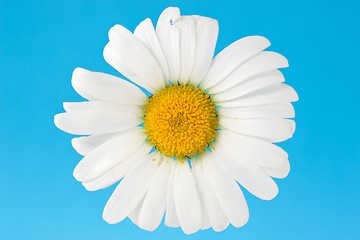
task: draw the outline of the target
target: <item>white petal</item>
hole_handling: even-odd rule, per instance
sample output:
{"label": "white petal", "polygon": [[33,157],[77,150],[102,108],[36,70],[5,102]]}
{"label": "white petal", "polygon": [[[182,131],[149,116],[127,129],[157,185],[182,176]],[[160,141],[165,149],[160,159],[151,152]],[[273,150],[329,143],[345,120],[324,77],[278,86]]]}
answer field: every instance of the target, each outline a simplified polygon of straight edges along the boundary
{"label": "white petal", "polygon": [[102,174],[97,177],[87,181],[83,181],[82,184],[88,191],[95,191],[106,188],[112,185],[117,182],[125,176],[136,164],[147,156],[151,150],[152,145],[146,142],[145,142],[132,154],[129,156],[120,160],[120,162],[107,171],[103,172]]}
{"label": "white petal", "polygon": [[153,25],[150,19],[148,18],[147,18],[137,26],[134,32],[134,35],[140,39],[148,48],[150,50],[157,60],[164,74],[165,78],[165,79],[169,79],[169,71],[167,61],[156,33]]}
{"label": "white petal", "polygon": [[85,137],[73,138],[72,141],[72,145],[75,150],[80,154],[84,156],[88,154],[92,151],[106,142],[122,134],[122,132],[118,133],[113,133],[105,134],[93,135]]}
{"label": "white petal", "polygon": [[275,168],[280,166],[283,162],[287,160],[288,156],[284,150],[279,147],[264,140],[257,138],[243,135],[239,134],[226,130],[220,130],[218,136],[216,140],[218,144],[220,144],[225,148],[231,153],[238,156],[240,158],[249,162],[257,165],[271,168]]}
{"label": "white petal", "polygon": [[213,101],[218,102],[226,101],[229,100],[240,97],[257,90],[274,84],[284,82],[285,80],[284,76],[282,74],[279,70],[273,70],[271,71],[259,74],[250,78],[246,81],[231,88],[225,91],[219,93],[212,96]]}
{"label": "white petal", "polygon": [[137,87],[129,82],[120,78],[103,73],[96,72],[92,72],[88,70],[80,68],[76,68],[73,73],[72,80],[72,84],[74,89],[81,95],[85,98],[88,98],[85,96],[92,96],[92,97],[103,101],[116,103],[124,105],[144,105],[147,99],[146,95]]}
{"label": "white petal", "polygon": [[201,224],[200,229],[203,230],[211,228],[211,225],[209,217],[207,213],[207,211],[205,211],[203,205],[202,207],[203,202],[200,196],[200,201],[202,208],[201,207],[202,211],[201,209],[202,214],[201,219]]}
{"label": "white petal", "polygon": [[136,225],[139,226],[139,221],[140,215],[143,205],[145,197],[143,197],[142,200],[140,200],[136,207],[130,212],[129,216],[128,216],[131,221]]}
{"label": "white petal", "polygon": [[111,224],[117,223],[121,221],[131,213],[142,199],[146,193],[153,175],[155,172],[159,164],[159,155],[158,151],[157,151],[150,154],[145,158],[137,164],[137,166],[130,172],[124,178],[117,187],[107,203],[104,210],[103,215],[104,220]]}
{"label": "white petal", "polygon": [[195,54],[194,65],[193,70],[191,76],[191,82],[194,86],[198,86],[198,85],[208,71],[212,61],[218,36],[219,28],[217,20],[205,17],[199,16],[191,16],[195,19],[196,27],[196,49]]}
{"label": "white petal", "polygon": [[175,207],[173,190],[174,186],[173,187],[174,181],[175,169],[176,165],[174,163],[170,171],[170,176],[169,176],[167,192],[166,205],[165,222],[164,222],[166,226],[171,227],[179,227],[179,221],[177,216]]}
{"label": "white petal", "polygon": [[237,181],[252,194],[264,200],[268,200],[272,199],[276,196],[278,192],[278,188],[275,182],[269,176],[264,173],[262,169],[237,157],[237,156],[231,154],[225,149],[218,145],[213,152],[216,157],[216,161],[220,162]]}
{"label": "white petal", "polygon": [[225,214],[230,221],[231,224],[236,227],[241,227],[248,221],[249,215],[247,204],[240,188],[236,182],[222,166],[213,159],[212,153],[205,153],[202,157],[204,158],[201,163],[207,180],[210,184]]}
{"label": "white petal", "polygon": [[166,84],[166,81],[163,73],[156,59],[143,43],[127,29],[120,25],[116,25],[109,30],[109,37],[110,41],[104,50],[104,57],[107,62],[121,73],[132,81],[153,93],[164,88]]}
{"label": "white petal", "polygon": [[140,216],[139,221],[139,227],[146,230],[150,231],[154,231],[160,224],[164,214],[166,205],[166,201],[168,182],[171,167],[174,161],[173,159],[169,158],[165,158],[162,163],[156,171],[152,180],[150,184],[148,192],[147,192]]}
{"label": "white petal", "polygon": [[194,64],[194,60],[196,45],[196,41],[195,22],[193,18],[189,16],[183,16],[176,19],[173,24],[180,30],[180,73],[178,81],[182,84],[186,84],[189,80]]}
{"label": "white petal", "polygon": [[111,133],[121,131],[128,129],[134,128],[143,122],[143,119],[139,116],[130,113],[118,111],[117,109],[92,109],[90,110],[75,112],[62,113],[55,115],[54,124],[60,129],[64,131],[72,134],[83,135],[98,134]]}
{"label": "white petal", "polygon": [[209,218],[211,226],[214,231],[222,231],[227,228],[230,222],[224,213],[217,199],[215,194],[212,189],[211,186],[207,180],[206,176],[204,174],[203,169],[199,163],[199,161],[205,161],[202,159],[198,159],[192,162],[192,168],[198,187],[199,193],[201,197],[202,201],[202,208],[207,214]]}
{"label": "white petal", "polygon": [[284,178],[289,174],[290,168],[290,164],[288,160],[284,161],[282,165],[276,168],[271,168],[261,167],[265,173],[266,173],[272,177],[277,178]]}
{"label": "white petal", "polygon": [[247,135],[264,138],[269,140],[272,142],[279,142],[284,141],[292,137],[294,133],[295,129],[295,123],[293,120],[285,119],[274,118],[268,119],[238,119],[223,117],[219,118],[219,124],[221,129],[227,129],[234,132],[242,134]]}
{"label": "white petal", "polygon": [[138,116],[144,115],[144,111],[142,107],[133,105],[125,105],[115,104],[107,102],[93,101],[89,101],[91,102],[65,102],[64,101],[63,106],[66,112],[75,112],[88,110],[99,109],[108,109],[112,111],[117,111],[130,113],[134,114]]}
{"label": "white petal", "polygon": [[114,43],[110,41],[105,47],[103,53],[104,58],[109,65],[110,65],[120,72],[121,70],[121,74],[128,78],[133,82],[139,85],[144,88],[148,91],[152,93],[156,93],[158,91],[152,87],[145,81],[138,76],[136,72],[128,66],[126,62],[118,55],[118,51]]}
{"label": "white petal", "polygon": [[229,108],[223,107],[218,108],[218,115],[227,117],[232,118],[254,119],[255,118],[291,118],[295,117],[295,112],[293,107],[291,103],[275,103],[271,104],[252,106],[246,106],[234,108],[232,107]]}
{"label": "white petal", "polygon": [[180,226],[185,234],[190,234],[194,233],[200,229],[201,225],[201,208],[199,196],[197,189],[195,180],[187,161],[175,160],[176,169],[175,167],[174,185],[173,192],[176,211],[179,220]]}
{"label": "white petal", "polygon": [[170,76],[170,80],[174,83],[178,80],[180,72],[180,30],[173,25],[176,19],[180,17],[180,9],[173,7],[169,7],[162,12],[158,20],[156,28],[156,32],[157,34],[165,55],[168,63]]}
{"label": "white petal", "polygon": [[136,128],[131,130],[124,132],[119,136],[105,143],[90,153],[81,160],[74,170],[74,177],[79,181],[87,181],[95,178],[99,176],[103,173],[109,170],[131,155],[145,142],[146,136],[143,132],[143,128]]}
{"label": "white petal", "polygon": [[88,110],[99,108],[106,108],[116,106],[121,106],[110,103],[101,101],[85,101],[83,102],[65,102],[63,103],[63,107],[66,112],[72,112]]}
{"label": "white petal", "polygon": [[224,79],[236,69],[240,65],[250,58],[254,56],[269,46],[270,46],[270,42],[266,38],[259,36],[250,36],[238,40],[227,47],[218,54],[214,59],[209,71],[206,76],[201,83],[201,87],[206,89],[216,85],[218,83]]}
{"label": "white petal", "polygon": [[236,69],[228,76],[216,85],[210,89],[209,88],[209,93],[214,94],[219,93],[228,89],[246,80],[251,77],[264,72],[279,68],[283,68],[288,67],[288,62],[286,58],[278,53],[265,51],[260,53],[242,64]]}
{"label": "white petal", "polygon": [[238,98],[224,102],[221,102],[220,106],[227,107],[234,107],[249,106],[269,104],[278,103],[285,103],[297,101],[299,99],[297,94],[295,90],[291,87],[285,84],[275,84],[270,86],[251,93],[239,98]]}

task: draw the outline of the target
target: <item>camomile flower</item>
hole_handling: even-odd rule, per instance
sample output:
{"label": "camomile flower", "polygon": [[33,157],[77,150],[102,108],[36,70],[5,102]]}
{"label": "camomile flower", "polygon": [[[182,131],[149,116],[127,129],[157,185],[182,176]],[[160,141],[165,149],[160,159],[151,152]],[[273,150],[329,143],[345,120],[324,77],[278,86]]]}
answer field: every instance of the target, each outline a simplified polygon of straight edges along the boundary
{"label": "camomile flower", "polygon": [[180,227],[187,235],[209,227],[216,231],[222,231],[230,224],[241,228],[248,220],[250,213],[240,186],[261,199],[270,200],[278,194],[278,187],[272,178],[285,178],[290,168],[287,153],[275,144],[293,136],[296,122],[287,118],[294,118],[294,110],[290,102],[297,101],[298,97],[294,89],[284,83],[284,77],[278,69],[289,66],[287,61],[282,55],[264,50],[271,44],[266,38],[259,36],[245,37],[235,42],[213,57],[218,34],[218,21],[200,16],[181,16],[178,8],[171,7],[162,11],[155,29],[150,19],[146,19],[138,25],[133,33],[120,25],[116,25],[109,30],[109,41],[104,50],[104,59],[124,76],[151,93],[149,97],[135,85],[118,77],[79,68],[75,69],[72,78],[73,88],[88,101],[64,103],[65,112],[55,116],[55,126],[66,132],[83,136],[72,139],[72,144],[75,150],[84,157],[75,168],[74,176],[89,192],[106,188],[120,181],[105,207],[102,218],[113,225],[128,217],[142,229],[153,231],[159,226],[163,218],[165,226]]}

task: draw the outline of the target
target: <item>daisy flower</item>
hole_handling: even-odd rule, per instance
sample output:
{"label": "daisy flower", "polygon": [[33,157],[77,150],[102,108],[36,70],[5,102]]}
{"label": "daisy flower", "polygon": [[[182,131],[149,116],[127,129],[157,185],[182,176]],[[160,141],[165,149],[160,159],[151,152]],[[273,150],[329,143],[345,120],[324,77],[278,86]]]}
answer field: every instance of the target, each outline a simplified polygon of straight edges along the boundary
{"label": "daisy flower", "polygon": [[294,89],[284,83],[284,77],[278,69],[289,66],[286,58],[276,52],[264,51],[271,44],[266,38],[259,36],[245,37],[233,43],[213,58],[219,28],[217,20],[200,16],[181,16],[178,8],[171,7],[162,11],[155,29],[150,19],[146,19],[138,25],[133,33],[120,25],[116,25],[109,30],[109,41],[104,50],[104,59],[129,80],[150,92],[150,97],[129,81],[113,76],[80,68],[75,69],[72,78],[73,88],[88,101],[64,103],[65,112],[55,116],[55,125],[67,133],[86,136],[74,138],[72,144],[75,150],[84,157],[75,168],[74,176],[89,192],[106,188],[120,181],[105,207],[102,218],[113,225],[128,217],[142,229],[153,231],[158,227],[165,215],[165,226],[180,227],[187,235],[202,229],[211,228],[216,231],[222,231],[230,224],[239,228],[248,221],[249,215],[248,207],[239,184],[252,194],[268,201],[277,195],[278,187],[272,178],[285,178],[290,168],[287,153],[275,144],[292,137],[295,129],[294,113],[291,103],[299,99]]}

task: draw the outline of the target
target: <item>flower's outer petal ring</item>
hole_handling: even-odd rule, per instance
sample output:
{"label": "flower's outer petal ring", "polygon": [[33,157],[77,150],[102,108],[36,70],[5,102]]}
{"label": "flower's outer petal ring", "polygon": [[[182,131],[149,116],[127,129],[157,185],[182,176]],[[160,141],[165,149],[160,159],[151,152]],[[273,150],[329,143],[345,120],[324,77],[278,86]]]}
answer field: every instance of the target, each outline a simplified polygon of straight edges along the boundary
{"label": "flower's outer petal ring", "polygon": [[255,91],[266,87],[274,84],[281,83],[285,81],[285,79],[282,73],[278,70],[270,70],[272,71],[265,72],[257,75],[250,78],[246,81],[242,83],[238,84],[231,88],[220,93],[212,95],[212,100],[216,102],[223,102],[229,100],[235,99]]}
{"label": "flower's outer petal ring", "polygon": [[246,201],[241,190],[239,186],[236,182],[222,166],[212,158],[214,157],[212,153],[206,152],[207,156],[199,156],[205,158],[201,162],[205,175],[213,190],[225,214],[230,221],[231,224],[236,227],[241,227],[248,221],[249,217],[249,213]]}
{"label": "flower's outer petal ring", "polygon": [[195,54],[194,65],[191,76],[190,81],[193,86],[198,86],[200,82],[205,76],[209,69],[213,59],[216,44],[219,30],[219,28],[217,20],[206,17],[198,16],[191,16],[195,19],[196,27],[196,49]]}
{"label": "flower's outer petal ring", "polygon": [[245,119],[268,118],[291,118],[295,117],[295,112],[293,107],[291,103],[272,103],[274,104],[269,104],[253,106],[246,106],[234,108],[234,107],[227,108],[225,107],[221,107],[217,110],[219,115],[224,117],[233,118]]}
{"label": "flower's outer petal ring", "polygon": [[163,89],[166,84],[166,79],[156,59],[147,47],[135,36],[127,29],[120,25],[116,25],[109,30],[109,37],[110,41],[104,49],[104,57],[107,62],[126,77],[135,83],[143,87],[153,93]]}
{"label": "flower's outer petal ring", "polygon": [[295,129],[295,123],[293,120],[276,118],[266,119],[238,119],[223,117],[219,118],[219,124],[221,129],[227,129],[234,132],[242,134],[247,135],[264,138],[272,142],[279,142],[284,141],[292,137],[294,133]]}
{"label": "flower's outer petal ring", "polygon": [[88,98],[85,96],[92,96],[93,98],[108,102],[115,103],[123,105],[144,105],[147,99],[146,95],[137,87],[129,82],[120,78],[103,73],[95,72],[80,68],[76,68],[73,73],[72,80],[72,84],[74,89],[81,95],[85,98]]}
{"label": "flower's outer petal ring", "polygon": [[211,187],[211,186],[207,180],[206,176],[204,175],[204,171],[199,163],[203,159],[192,161],[192,169],[197,182],[198,188],[202,201],[203,211],[206,211],[210,221],[211,226],[213,230],[218,232],[223,230],[227,228],[230,222],[224,213],[218,201],[214,192]]}
{"label": "flower's outer petal ring", "polygon": [[60,129],[68,133],[80,135],[101,134],[117,132],[136,127],[144,121],[138,116],[130,113],[117,111],[116,109],[93,109],[84,111],[74,112],[61,113],[56,115],[54,121],[56,126]]}
{"label": "flower's outer petal ring", "polygon": [[138,127],[124,132],[119,136],[106,142],[84,157],[74,169],[74,177],[79,181],[88,181],[93,179],[99,176],[108,171],[125,159],[132,155],[145,141],[147,135],[143,133],[143,128]]}
{"label": "flower's outer petal ring", "polygon": [[174,161],[173,159],[165,158],[159,167],[156,171],[152,180],[150,184],[149,189],[146,195],[139,219],[139,227],[146,230],[150,231],[154,231],[160,224],[165,212],[167,191],[169,175],[170,175],[170,170]]}
{"label": "flower's outer petal ring", "polygon": [[178,80],[180,73],[180,30],[173,25],[176,19],[180,17],[180,10],[175,7],[169,7],[164,10],[161,14],[158,20],[156,27],[156,32],[157,34],[167,60],[169,68],[170,79],[174,84]]}
{"label": "flower's outer petal ring", "polygon": [[196,232],[200,229],[201,225],[201,217],[202,215],[199,195],[196,186],[195,178],[194,177],[187,161],[174,160],[176,165],[174,179],[174,185],[173,190],[175,207],[181,229],[187,234],[191,234]]}
{"label": "flower's outer petal ring", "polygon": [[146,193],[150,184],[153,175],[158,167],[160,159],[158,150],[150,154],[136,165],[124,178],[117,187],[108,201],[104,209],[103,215],[103,219],[107,222],[111,224],[117,223],[121,221],[131,213],[142,199]]}
{"label": "flower's outer petal ring", "polygon": [[151,150],[152,145],[145,142],[129,156],[125,158],[120,159],[120,161],[110,169],[104,172],[97,177],[87,181],[83,181],[82,184],[88,191],[95,191],[106,188],[112,185],[117,182],[121,179],[140,161],[148,155]]}
{"label": "flower's outer petal ring", "polygon": [[236,69],[228,76],[216,85],[209,89],[209,93],[214,94],[219,93],[228,89],[242,82],[243,82],[249,78],[258,74],[279,68],[284,68],[289,66],[287,59],[283,56],[279,54],[274,52],[265,51],[258,54],[252,58],[242,64]]}
{"label": "flower's outer petal ring", "polygon": [[202,88],[206,89],[214,86],[223,80],[243,63],[247,60],[254,56],[269,46],[270,46],[270,42],[266,38],[259,36],[250,36],[238,40],[227,47],[223,50],[215,57],[211,66],[208,72],[203,80],[202,79],[201,86]]}
{"label": "flower's outer petal ring", "polygon": [[287,160],[288,156],[284,150],[277,146],[265,140],[259,138],[238,134],[224,129],[219,131],[217,138],[217,143],[220,144],[231,153],[238,156],[240,158],[254,164],[265,167],[272,168],[276,168],[280,166]]}
{"label": "flower's outer petal ring", "polygon": [[216,161],[220,162],[228,171],[236,180],[240,184],[251,193],[257,197],[266,200],[271,200],[276,196],[278,192],[278,188],[276,184],[271,177],[264,173],[262,169],[252,164],[240,159],[236,156],[229,153],[225,149],[218,145],[218,146],[213,152],[216,157]]}
{"label": "flower's outer petal ring", "polygon": [[134,32],[134,35],[140,39],[148,48],[152,53],[157,60],[164,74],[166,80],[170,79],[169,78],[169,70],[166,58],[163,51],[157,35],[151,20],[147,18],[139,24],[136,28]]}
{"label": "flower's outer petal ring", "polygon": [[269,104],[280,103],[286,103],[298,101],[299,97],[294,89],[288,85],[281,83],[279,84],[275,84],[265,88],[259,90],[238,98],[224,102],[218,103],[216,101],[216,104],[223,107],[232,108],[240,107],[245,106],[252,106]]}

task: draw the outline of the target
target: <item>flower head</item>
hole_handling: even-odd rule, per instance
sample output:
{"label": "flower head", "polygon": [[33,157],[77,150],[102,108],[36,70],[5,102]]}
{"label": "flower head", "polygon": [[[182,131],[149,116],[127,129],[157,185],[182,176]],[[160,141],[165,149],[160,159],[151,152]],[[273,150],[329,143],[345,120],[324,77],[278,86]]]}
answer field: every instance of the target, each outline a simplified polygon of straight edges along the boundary
{"label": "flower head", "polygon": [[286,177],[290,169],[288,155],[279,147],[273,144],[291,138],[295,129],[295,121],[288,119],[294,117],[294,110],[290,102],[299,100],[297,94],[290,86],[283,84],[284,78],[278,68],[288,67],[287,60],[279,54],[263,50],[270,45],[269,40],[259,36],[245,37],[233,43],[213,58],[218,32],[217,20],[200,16],[181,16],[178,8],[169,7],[161,14],[155,30],[150,19],[143,20],[133,33],[118,24],[109,30],[109,42],[104,50],[105,60],[127,78],[150,92],[151,96],[147,96],[136,86],[125,80],[109,75],[78,68],[73,73],[72,82],[74,89],[88,101],[77,103],[64,103],[65,112],[55,116],[55,123],[57,127],[69,133],[88,136],[73,138],[72,145],[84,157],[74,170],[74,177],[90,191],[101,189],[121,181],[105,206],[103,217],[108,223],[117,223],[128,217],[141,228],[152,231],[156,229],[165,214],[165,225],[172,227],[180,226],[185,233],[190,234],[202,229],[212,228],[216,231],[223,231],[230,223],[238,228],[247,222],[249,214],[247,205],[238,183],[251,193],[262,199],[273,199],[278,193],[278,187],[271,177],[280,178]]}

